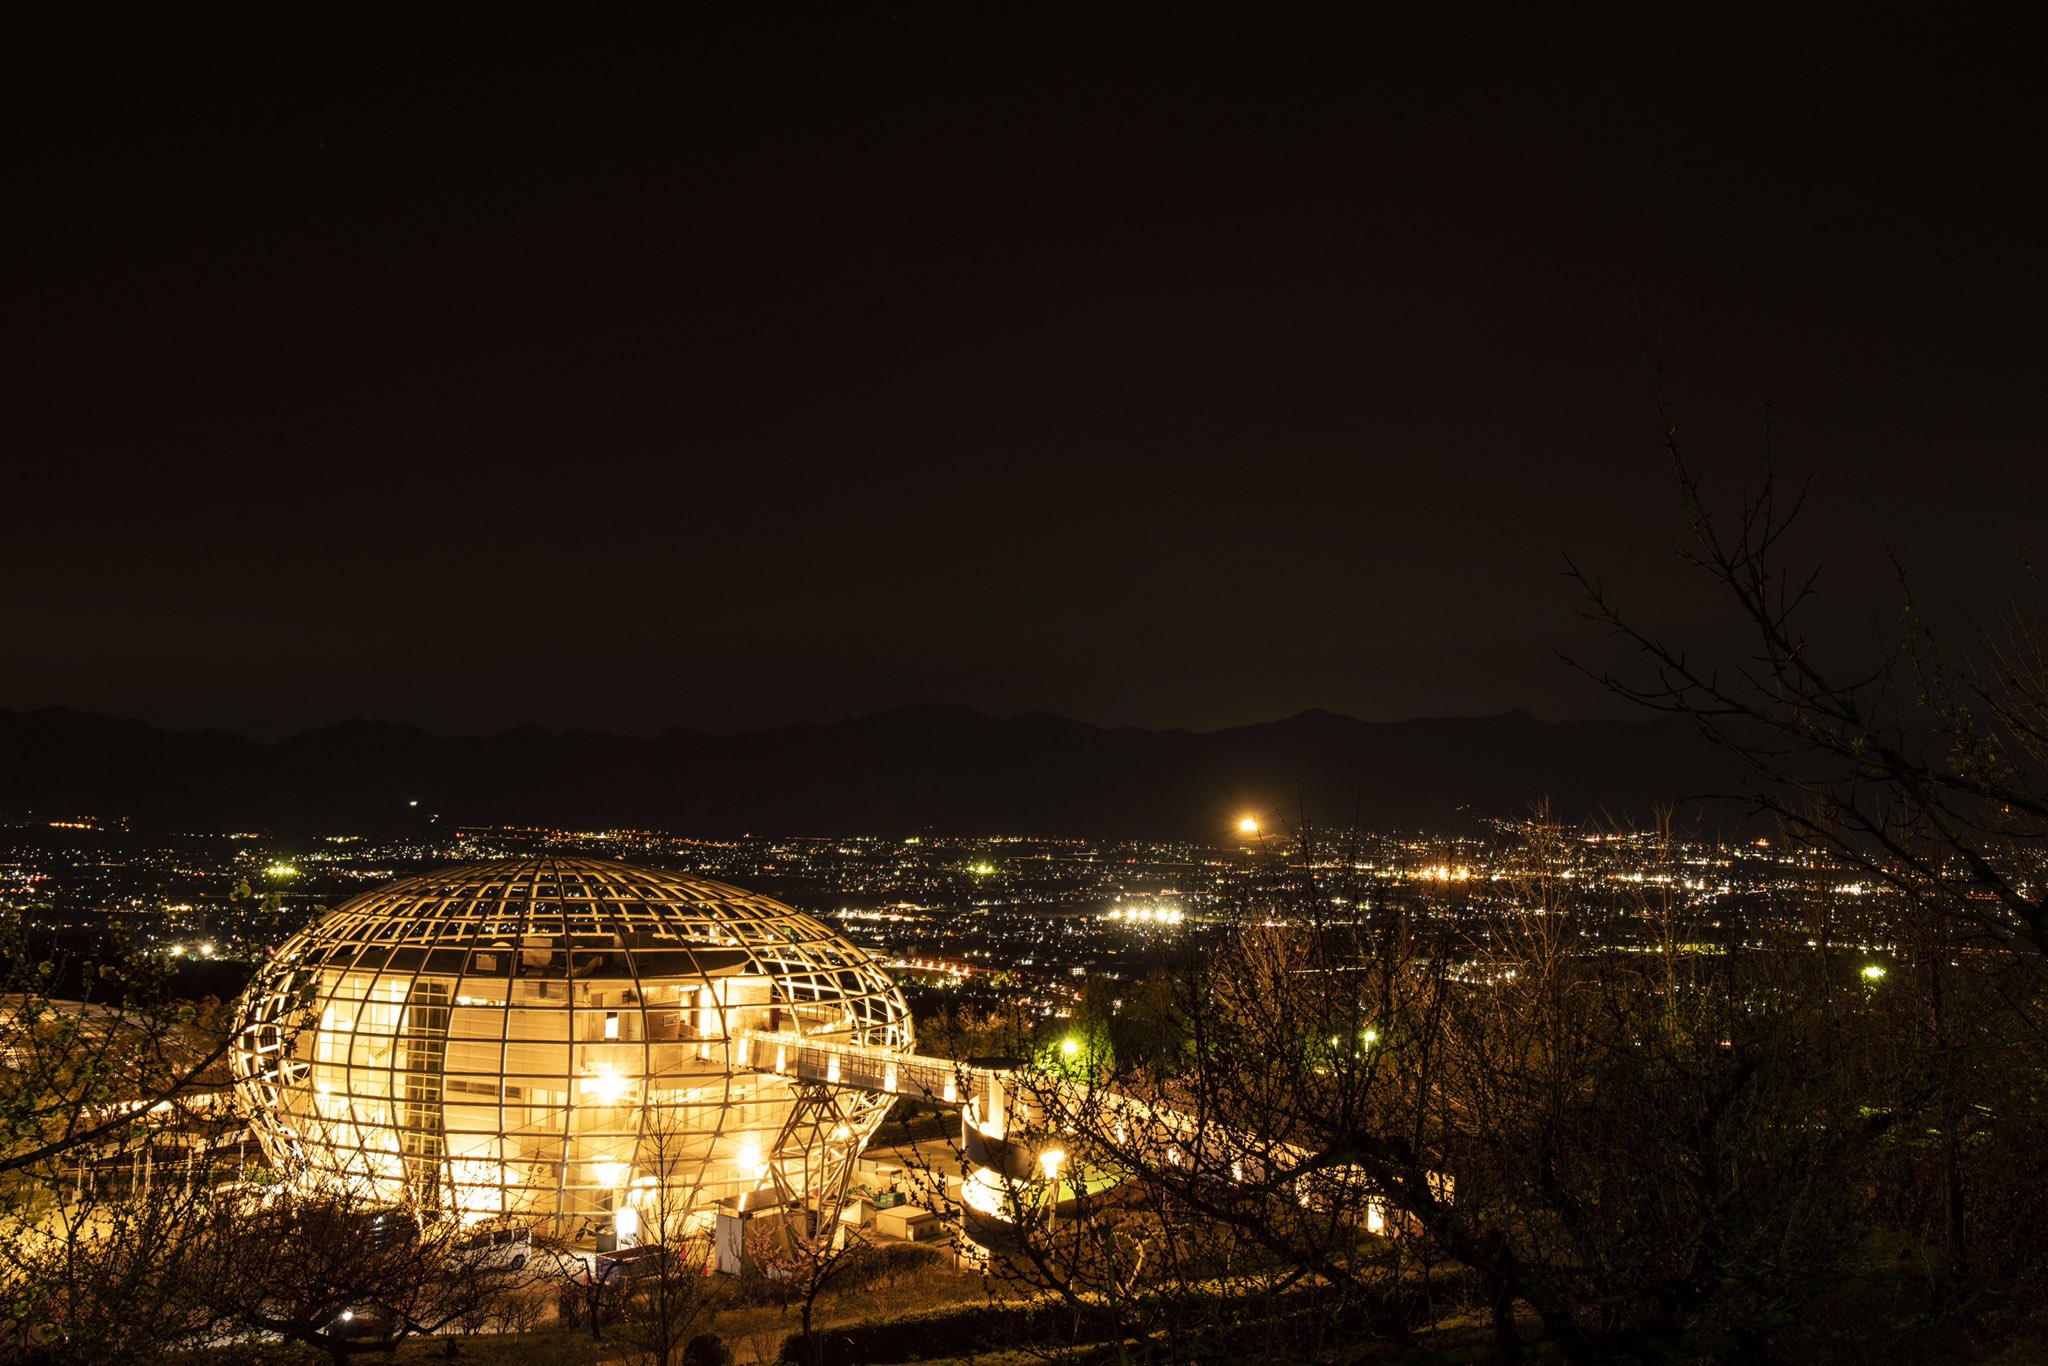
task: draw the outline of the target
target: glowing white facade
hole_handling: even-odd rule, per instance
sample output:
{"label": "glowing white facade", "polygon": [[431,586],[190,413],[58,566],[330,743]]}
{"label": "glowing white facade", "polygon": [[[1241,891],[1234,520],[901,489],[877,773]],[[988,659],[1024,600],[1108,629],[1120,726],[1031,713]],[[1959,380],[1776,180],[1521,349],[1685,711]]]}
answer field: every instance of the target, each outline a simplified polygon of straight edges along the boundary
{"label": "glowing white facade", "polygon": [[718,1200],[758,1189],[776,1177],[800,1189],[823,1155],[857,1152],[886,1112],[889,1096],[839,1088],[826,1106],[800,1102],[800,1083],[779,1072],[761,1033],[908,1054],[912,1025],[902,996],[872,956],[794,908],[721,883],[606,861],[536,858],[445,869],[354,898],[285,943],[247,995],[234,1066],[239,1096],[274,1167],[293,1181],[341,1180],[395,1202],[412,1198],[474,1218],[505,1215],[529,1219],[573,1240],[633,1226],[652,1203],[703,1213]]}

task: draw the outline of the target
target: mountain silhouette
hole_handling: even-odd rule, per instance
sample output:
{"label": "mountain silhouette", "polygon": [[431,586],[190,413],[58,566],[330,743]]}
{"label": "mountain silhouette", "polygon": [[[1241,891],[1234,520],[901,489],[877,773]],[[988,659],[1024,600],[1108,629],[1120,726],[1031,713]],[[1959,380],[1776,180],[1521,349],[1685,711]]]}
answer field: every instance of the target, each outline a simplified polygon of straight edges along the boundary
{"label": "mountain silhouette", "polygon": [[1730,760],[1704,745],[1683,718],[1547,723],[1527,713],[1371,723],[1317,709],[1277,721],[1208,732],[1099,727],[1041,712],[1004,719],[961,706],[910,706],[829,724],[799,724],[720,737],[677,727],[651,740],[527,725],[493,736],[438,736],[414,726],[355,717],[268,745],[219,730],[173,731],[69,709],[0,712],[0,814],[123,817],[145,829],[384,833],[412,827],[432,814],[446,825],[508,823],[578,828],[650,828],[697,834],[999,833],[1212,839],[1247,810],[1286,823],[1452,831],[1479,815],[1518,816],[1543,799],[1560,818],[1647,819],[1659,805],[1738,787]]}

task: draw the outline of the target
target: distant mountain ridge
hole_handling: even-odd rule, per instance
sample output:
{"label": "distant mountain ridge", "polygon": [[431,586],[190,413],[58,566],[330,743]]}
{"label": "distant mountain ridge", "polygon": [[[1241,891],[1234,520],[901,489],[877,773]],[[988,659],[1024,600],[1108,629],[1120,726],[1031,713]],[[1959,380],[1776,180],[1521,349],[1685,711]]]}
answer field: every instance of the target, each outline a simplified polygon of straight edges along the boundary
{"label": "distant mountain ridge", "polygon": [[1685,720],[1542,722],[1523,710],[1485,717],[1367,722],[1316,709],[1283,720],[1208,732],[1100,727],[1041,712],[1004,719],[964,707],[917,705],[824,725],[806,723],[719,737],[677,727],[652,740],[527,725],[493,736],[437,736],[415,726],[354,718],[270,744],[216,730],[174,731],[64,708],[0,712],[0,814],[125,816],[148,827],[373,833],[406,828],[435,812],[445,824],[526,823],[577,828],[656,828],[696,834],[1003,833],[1212,838],[1245,809],[1279,819],[1383,829],[1452,829],[1474,814],[1517,815],[1545,797],[1560,817],[1646,818],[1658,804],[1738,786],[1730,761],[1701,743]]}

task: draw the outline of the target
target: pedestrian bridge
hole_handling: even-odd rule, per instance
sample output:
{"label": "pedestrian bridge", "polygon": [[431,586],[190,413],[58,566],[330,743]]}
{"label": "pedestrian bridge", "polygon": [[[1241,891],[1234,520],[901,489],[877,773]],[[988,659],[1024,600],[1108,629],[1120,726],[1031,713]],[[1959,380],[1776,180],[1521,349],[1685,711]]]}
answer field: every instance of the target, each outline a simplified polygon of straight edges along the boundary
{"label": "pedestrian bridge", "polygon": [[[984,1249],[1000,1245],[1012,1220],[1005,1212],[1021,1189],[1049,1183],[1058,1200],[1066,1134],[1081,1128],[1113,1138],[1115,1148],[1132,1161],[1184,1170],[1190,1177],[1268,1188],[1277,1196],[1318,1204],[1353,1201],[1368,1232],[1382,1232],[1391,1218],[1388,1204],[1359,1169],[1317,1165],[1307,1148],[1234,1129],[1108,1089],[1051,1076],[766,1030],[741,1028],[731,1034],[734,1067],[784,1076],[825,1104],[833,1091],[856,1090],[911,1098],[961,1108],[963,1153],[969,1169],[962,1193],[964,1233]],[[785,1145],[797,1139],[808,1118],[801,1103],[784,1134]],[[783,1150],[778,1160],[816,1168],[815,1155]],[[832,1189],[832,1172],[819,1170],[824,1185],[809,1189]],[[839,1170],[849,1172],[857,1153],[848,1152]],[[1086,1181],[1081,1173],[1069,1171],[1067,1182]]]}

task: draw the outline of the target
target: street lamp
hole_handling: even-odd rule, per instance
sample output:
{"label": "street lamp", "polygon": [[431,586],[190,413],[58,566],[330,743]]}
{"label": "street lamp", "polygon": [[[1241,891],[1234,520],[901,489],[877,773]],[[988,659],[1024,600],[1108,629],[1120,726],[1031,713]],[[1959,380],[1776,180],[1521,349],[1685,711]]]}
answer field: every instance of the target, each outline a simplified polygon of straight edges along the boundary
{"label": "street lamp", "polygon": [[1066,1156],[1063,1150],[1053,1149],[1041,1153],[1039,1160],[1051,1184],[1051,1199],[1049,1207],[1048,1232],[1056,1225],[1060,1189],[1059,1180],[1059,1170]]}

